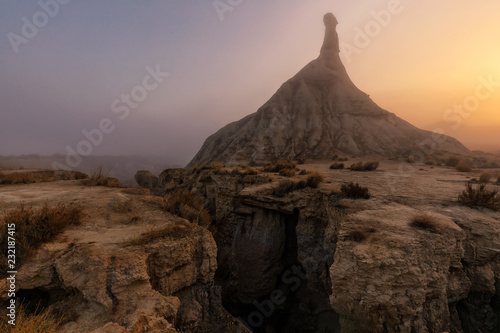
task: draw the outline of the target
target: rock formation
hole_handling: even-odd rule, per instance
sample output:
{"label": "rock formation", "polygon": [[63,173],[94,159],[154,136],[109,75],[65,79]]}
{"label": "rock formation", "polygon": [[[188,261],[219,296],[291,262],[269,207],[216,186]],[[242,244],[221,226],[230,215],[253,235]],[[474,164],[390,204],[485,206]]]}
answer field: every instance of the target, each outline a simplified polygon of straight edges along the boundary
{"label": "rock formation", "polygon": [[149,171],[145,170],[141,170],[136,173],[135,178],[136,182],[140,187],[148,189],[153,189],[157,187],[158,187],[158,177]]}
{"label": "rock formation", "polygon": [[378,155],[384,157],[400,156],[416,151],[433,152],[440,150],[458,153],[467,153],[468,149],[453,138],[419,129],[378,106],[364,93],[357,88],[350,79],[340,59],[338,36],[336,30],[337,21],[333,14],[327,14],[324,18],[326,29],[325,38],[319,58],[311,62],[292,78],[282,85],[272,98],[255,113],[226,126],[208,138],[188,166],[202,165],[213,162],[221,162],[230,164],[271,162],[276,160],[311,159],[328,159],[339,152],[354,155]]}
{"label": "rock formation", "polygon": [[[456,333],[479,332],[497,333],[500,328],[500,213],[485,209],[477,210],[460,206],[456,201],[457,195],[464,187],[466,179],[461,173],[437,167],[403,179],[390,190],[384,172],[391,172],[401,167],[399,162],[382,162],[381,171],[368,174],[328,169],[328,164],[304,164],[302,168],[320,170],[326,178],[318,189],[303,189],[279,198],[271,194],[278,182],[256,182],[251,177],[207,170],[197,173],[188,169],[183,176],[176,169],[176,176],[182,179],[177,188],[194,191],[205,198],[205,202],[213,214],[217,231],[214,236],[218,250],[218,268],[215,282],[222,287],[222,296],[224,307],[256,332],[318,332],[351,333],[403,332]],[[373,196],[370,200],[356,200],[341,198],[331,194],[348,181],[354,181],[368,187]],[[409,225],[412,218],[424,214],[434,222],[433,228],[423,229]],[[169,172],[165,171],[159,178],[170,179]]]}

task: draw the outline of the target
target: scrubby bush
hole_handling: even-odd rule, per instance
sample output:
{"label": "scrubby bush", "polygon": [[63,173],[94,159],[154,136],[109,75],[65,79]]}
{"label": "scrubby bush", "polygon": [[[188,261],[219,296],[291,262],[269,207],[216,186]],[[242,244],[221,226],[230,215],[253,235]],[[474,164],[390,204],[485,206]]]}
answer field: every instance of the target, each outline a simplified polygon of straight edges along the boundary
{"label": "scrubby bush", "polygon": [[372,161],[370,162],[365,163],[363,162],[359,162],[352,165],[351,164],[350,170],[355,171],[373,171],[377,169],[379,165],[379,162],[377,161]]}
{"label": "scrubby bush", "polygon": [[296,163],[294,162],[289,162],[281,161],[274,164],[270,163],[264,165],[263,170],[265,172],[280,172],[281,170],[288,169],[295,169],[296,167]]}
{"label": "scrubby bush", "polygon": [[121,187],[121,185],[118,179],[116,178],[108,177],[109,174],[111,170],[109,170],[105,172],[102,167],[98,167],[93,173],[92,176],[88,179],[82,180],[82,184],[86,186],[96,186],[117,187]]}
{"label": "scrubby bush", "polygon": [[344,163],[338,163],[336,162],[330,165],[330,169],[344,169],[345,166]]}
{"label": "scrubby bush", "polygon": [[279,172],[279,174],[285,177],[291,177],[295,176],[296,172],[296,170],[294,169],[289,168],[285,169],[281,169]]}
{"label": "scrubby bush", "polygon": [[370,199],[371,196],[369,192],[368,188],[360,186],[358,183],[356,183],[351,182],[347,184],[343,184],[341,187],[341,193],[343,197],[354,199]]}
{"label": "scrubby bush", "polygon": [[490,171],[485,171],[481,173],[479,180],[482,183],[488,183],[492,180],[495,175],[496,174]]}
{"label": "scrubby bush", "polygon": [[286,180],[281,181],[278,185],[273,191],[273,195],[279,197],[283,197],[289,193],[308,187],[313,188],[317,188],[319,184],[323,180],[323,176],[317,172],[312,172],[310,176],[308,177],[306,181],[302,180],[298,181]]}
{"label": "scrubby bush", "polygon": [[189,220],[190,222],[198,224],[202,226],[207,227],[211,224],[211,217],[208,211],[204,207],[203,201],[198,197],[195,193],[187,191],[179,191],[173,193],[168,197],[166,202],[163,208],[167,211],[173,214]]}
{"label": "scrubby bush", "polygon": [[[2,262],[6,262],[7,256],[5,250],[8,244],[8,236],[16,238],[16,264],[18,265],[33,255],[38,248],[43,244],[51,241],[69,226],[79,224],[81,219],[82,211],[78,205],[70,205],[60,204],[53,206],[46,204],[40,208],[27,207],[21,203],[17,208],[7,213],[0,224],[1,234],[6,236],[1,238],[0,243],[1,252],[0,257]],[[15,225],[15,233],[13,236],[8,233],[8,225]],[[7,266],[3,265],[0,268],[0,275],[5,274]]]}
{"label": "scrubby bush", "polygon": [[306,184],[307,186],[313,188],[317,188],[320,183],[324,180],[324,178],[319,172],[315,171],[314,171],[307,177]]}
{"label": "scrubby bush", "polygon": [[465,162],[459,162],[455,167],[457,171],[462,172],[470,172],[472,171],[472,167],[469,163]]}
{"label": "scrubby bush", "polygon": [[450,156],[446,162],[446,166],[452,167],[456,167],[459,163],[460,161],[461,160],[457,157],[452,156],[451,158]]}
{"label": "scrubby bush", "polygon": [[465,190],[461,192],[458,198],[458,202],[463,205],[474,208],[482,207],[498,211],[500,211],[500,197],[497,190],[487,190],[485,184],[480,184],[476,189],[469,183],[468,183]]}
{"label": "scrubby bush", "polygon": [[437,222],[432,218],[426,215],[418,215],[411,219],[409,225],[415,228],[429,231],[434,232],[438,231],[437,230]]}

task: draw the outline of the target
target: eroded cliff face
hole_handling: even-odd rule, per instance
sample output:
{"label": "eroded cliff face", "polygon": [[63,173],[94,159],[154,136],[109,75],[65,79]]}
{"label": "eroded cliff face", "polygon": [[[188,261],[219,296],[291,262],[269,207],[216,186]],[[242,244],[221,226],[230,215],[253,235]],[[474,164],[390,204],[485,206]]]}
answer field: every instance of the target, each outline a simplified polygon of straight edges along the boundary
{"label": "eroded cliff face", "polygon": [[[82,205],[84,217],[82,225],[66,231],[55,241],[43,245],[33,258],[21,266],[16,277],[16,290],[18,301],[28,305],[28,311],[34,310],[39,303],[42,308],[50,307],[52,313],[63,319],[59,332],[97,333],[156,332],[228,332],[234,320],[221,305],[221,288],[214,283],[214,277],[217,267],[217,247],[211,233],[206,229],[160,210],[155,197],[127,193],[126,190],[97,187],[83,187],[77,182],[61,182],[0,188],[0,199],[3,211],[15,207],[19,201],[36,206],[45,202],[62,202]],[[143,235],[167,228],[171,230],[156,237],[149,236],[146,242],[134,242]],[[0,301],[5,303],[9,287],[5,278],[0,283]]]}
{"label": "eroded cliff face", "polygon": [[[218,268],[215,281],[222,287],[223,305],[255,332],[498,332],[500,320],[500,214],[487,210],[474,210],[458,206],[455,200],[464,183],[456,174],[446,175],[438,172],[419,185],[419,179],[411,179],[412,189],[401,185],[401,190],[389,191],[383,186],[383,174],[356,176],[350,171],[326,172],[326,180],[319,188],[297,191],[278,199],[270,193],[276,182],[257,185],[246,184],[245,176],[215,175],[209,173],[186,177],[185,185],[203,196],[215,216]],[[347,177],[362,177],[375,195],[369,200],[342,199],[329,194]],[[409,225],[410,218],[422,214],[432,217],[436,223],[436,230],[418,229]],[[437,178],[445,184],[438,194],[435,190]]]}

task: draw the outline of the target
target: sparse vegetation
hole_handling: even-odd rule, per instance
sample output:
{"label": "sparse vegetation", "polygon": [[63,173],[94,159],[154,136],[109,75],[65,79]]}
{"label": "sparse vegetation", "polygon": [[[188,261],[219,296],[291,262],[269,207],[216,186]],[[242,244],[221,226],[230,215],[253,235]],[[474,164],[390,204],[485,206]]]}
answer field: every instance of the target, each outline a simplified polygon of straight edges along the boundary
{"label": "sparse vegetation", "polygon": [[117,187],[121,187],[121,185],[118,179],[114,178],[108,177],[110,170],[106,171],[105,173],[102,167],[98,167],[93,173],[90,179],[86,179],[82,180],[82,184],[86,186],[96,186]]}
{"label": "sparse vegetation", "polygon": [[270,163],[264,165],[263,170],[265,172],[278,172],[278,174],[281,170],[288,169],[295,169],[296,167],[296,163],[294,162],[289,162],[281,161],[274,164]]}
{"label": "sparse vegetation", "polygon": [[486,190],[486,184],[481,184],[476,188],[473,187],[472,184],[468,183],[465,190],[460,194],[458,198],[458,202],[463,205],[468,207],[475,208],[482,207],[498,211],[500,211],[500,197],[497,190]]}
{"label": "sparse vegetation", "polygon": [[296,170],[294,169],[289,168],[285,169],[281,169],[279,172],[279,174],[285,177],[291,177],[295,176],[296,172]]}
{"label": "sparse vegetation", "polygon": [[208,170],[209,170],[216,174],[225,174],[228,172],[224,170],[225,166],[223,164],[219,163],[212,163],[212,164],[194,167],[193,170],[194,173],[199,174],[203,171]]}
{"label": "sparse vegetation", "polygon": [[161,228],[152,230],[144,233],[130,241],[131,245],[135,245],[140,246],[152,243],[159,238],[176,239],[184,238],[190,236],[192,233],[192,228],[188,225],[181,224],[177,223],[173,223]]}
{"label": "sparse vegetation", "polygon": [[446,166],[452,167],[456,167],[460,162],[460,159],[458,157],[452,156],[451,158],[450,156],[446,162]]}
{"label": "sparse vegetation", "polygon": [[425,230],[432,232],[437,232],[438,226],[437,228],[437,223],[433,218],[426,215],[418,215],[411,219],[409,225],[415,228]]}
{"label": "sparse vegetation", "polygon": [[0,172],[0,184],[4,185],[25,184],[45,182],[52,182],[62,180],[77,180],[89,178],[87,177],[89,176],[84,173],[76,171],[66,171],[44,170],[34,170],[32,171],[25,170],[21,171]]}
{"label": "sparse vegetation", "polygon": [[455,169],[460,172],[471,172],[472,170],[472,166],[468,163],[463,161],[459,163],[455,166]]}
{"label": "sparse vegetation", "polygon": [[189,220],[190,222],[198,224],[202,226],[207,227],[211,224],[211,217],[208,211],[204,207],[203,201],[198,197],[195,193],[186,191],[179,191],[171,194],[167,199],[165,203],[163,208],[167,211],[173,214]]}
{"label": "sparse vegetation", "polygon": [[[69,226],[74,225],[78,225],[80,222],[82,211],[80,207],[76,205],[69,206],[64,204],[60,204],[53,206],[46,204],[40,208],[27,207],[21,203],[17,208],[7,213],[0,224],[1,234],[6,236],[1,238],[0,243],[1,252],[0,257],[0,262],[7,262],[7,252],[2,251],[6,251],[8,243],[8,225],[15,224],[16,231],[14,237],[16,240],[16,263],[18,266],[35,253],[36,250],[43,244],[51,241]],[[0,270],[0,275],[4,275],[6,271],[7,265],[1,265]]]}
{"label": "sparse vegetation", "polygon": [[365,162],[359,162],[352,165],[351,164],[350,170],[355,171],[373,171],[377,169],[379,165],[379,162],[377,161],[370,161],[370,162],[363,163]]}
{"label": "sparse vegetation", "polygon": [[319,185],[324,179],[324,178],[319,172],[315,171],[313,171],[307,178],[306,182],[306,186],[309,187],[313,188],[317,188]]}
{"label": "sparse vegetation", "polygon": [[304,181],[300,181],[284,180],[280,182],[279,181],[278,187],[274,189],[273,194],[274,195],[278,197],[283,197],[287,194],[307,187],[306,182]]}
{"label": "sparse vegetation", "polygon": [[63,318],[56,319],[50,312],[49,310],[40,311],[36,311],[36,314],[27,314],[24,306],[20,306],[17,310],[16,325],[12,325],[5,321],[4,319],[0,321],[0,332],[7,333],[55,333],[63,320]]}
{"label": "sparse vegetation", "polygon": [[360,186],[358,183],[356,183],[351,182],[347,184],[343,184],[341,187],[341,193],[343,197],[354,199],[370,199],[371,195],[368,188]]}
{"label": "sparse vegetation", "polygon": [[[499,180],[500,178],[500,172],[490,171],[485,171],[481,173],[479,180],[482,183],[488,183],[494,179],[494,178],[498,177]],[[498,180],[497,181],[498,183]]]}
{"label": "sparse vegetation", "polygon": [[344,169],[345,166],[344,163],[338,163],[336,162],[330,165],[330,169]]}

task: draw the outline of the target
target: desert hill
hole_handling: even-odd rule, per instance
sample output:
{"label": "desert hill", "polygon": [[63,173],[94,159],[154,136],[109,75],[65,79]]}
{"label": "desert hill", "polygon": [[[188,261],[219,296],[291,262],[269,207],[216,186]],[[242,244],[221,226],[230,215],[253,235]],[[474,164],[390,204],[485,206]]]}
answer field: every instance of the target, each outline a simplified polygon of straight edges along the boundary
{"label": "desert hill", "polygon": [[230,164],[271,162],[280,160],[313,159],[317,160],[328,159],[339,153],[361,156],[380,156],[385,158],[406,155],[417,150],[426,152],[445,151],[463,154],[470,151],[455,139],[444,135],[439,135],[417,128],[394,114],[382,109],[365,93],[359,90],[350,79],[340,59],[339,52],[339,42],[336,30],[337,21],[333,14],[327,14],[324,19],[326,30],[324,42],[319,57],[304,67],[299,73],[282,85],[278,91],[257,112],[226,126],[207,139],[188,167],[215,162]]}

